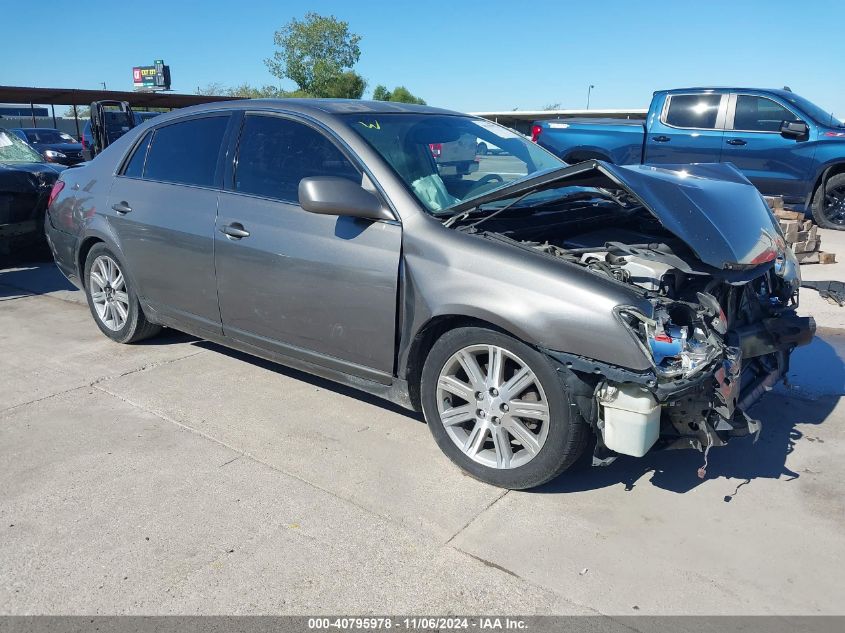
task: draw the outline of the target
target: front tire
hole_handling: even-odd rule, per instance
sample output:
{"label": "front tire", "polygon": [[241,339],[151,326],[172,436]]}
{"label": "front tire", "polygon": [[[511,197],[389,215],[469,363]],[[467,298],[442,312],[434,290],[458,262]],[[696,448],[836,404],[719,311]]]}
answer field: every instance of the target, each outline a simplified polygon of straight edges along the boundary
{"label": "front tire", "polygon": [[160,331],[161,327],[148,321],[142,310],[136,294],[125,275],[120,261],[104,243],[98,243],[92,247],[87,256],[84,269],[84,285],[89,307],[99,329],[109,338],[120,343],[133,343],[153,336]]}
{"label": "front tire", "polygon": [[820,186],[814,195],[812,205],[812,212],[815,222],[822,228],[838,230],[845,230],[845,173],[833,176]]}
{"label": "front tire", "polygon": [[547,358],[538,351],[503,333],[479,327],[466,327],[447,332],[433,345],[422,371],[421,393],[423,409],[429,428],[440,448],[453,462],[470,475],[489,484],[510,489],[527,489],[546,483],[574,464],[586,446],[590,431],[589,427],[570,403],[557,372]]}

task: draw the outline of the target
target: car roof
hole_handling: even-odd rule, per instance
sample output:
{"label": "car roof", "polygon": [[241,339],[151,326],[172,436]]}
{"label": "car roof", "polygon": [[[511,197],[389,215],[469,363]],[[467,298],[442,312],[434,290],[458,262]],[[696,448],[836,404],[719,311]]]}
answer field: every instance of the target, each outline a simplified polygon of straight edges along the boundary
{"label": "car roof", "polygon": [[41,128],[12,128],[12,129],[21,131],[26,132],[34,132],[49,131],[62,132],[56,128],[49,128],[43,127]]}
{"label": "car roof", "polygon": [[171,114],[220,109],[246,109],[255,108],[266,109],[292,110],[303,113],[312,112],[320,112],[334,115],[345,114],[375,114],[400,113],[462,115],[462,113],[430,106],[393,102],[360,100],[352,99],[312,99],[286,98],[284,99],[249,99],[224,101],[198,105],[174,110]]}

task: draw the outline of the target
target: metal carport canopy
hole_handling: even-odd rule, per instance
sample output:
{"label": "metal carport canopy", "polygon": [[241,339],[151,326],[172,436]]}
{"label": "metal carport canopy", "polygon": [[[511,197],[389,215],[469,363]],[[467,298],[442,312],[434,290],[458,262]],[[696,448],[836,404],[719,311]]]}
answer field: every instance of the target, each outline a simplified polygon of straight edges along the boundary
{"label": "metal carport canopy", "polygon": [[86,106],[95,101],[106,100],[127,101],[135,109],[154,107],[161,108],[179,108],[199,104],[227,100],[239,99],[241,97],[206,95],[197,95],[162,92],[92,90],[65,88],[49,88],[0,86],[0,103],[27,104],[68,105]]}

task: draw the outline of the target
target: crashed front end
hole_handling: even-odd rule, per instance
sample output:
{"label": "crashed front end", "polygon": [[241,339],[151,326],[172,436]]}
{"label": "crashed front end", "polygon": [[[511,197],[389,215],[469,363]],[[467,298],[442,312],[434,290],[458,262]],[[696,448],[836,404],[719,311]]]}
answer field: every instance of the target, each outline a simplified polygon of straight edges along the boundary
{"label": "crashed front end", "polygon": [[594,427],[598,440],[593,464],[607,464],[619,454],[642,456],[654,447],[698,449],[706,453],[711,447],[724,445],[731,436],[758,435],[762,426],[747,413],[757,399],[787,375],[791,351],[811,341],[816,327],[812,318],[796,315],[800,277],[798,264],[760,194],[734,167],[725,165],[647,166],[616,166],[594,161],[571,167],[539,184],[533,191],[566,186],[582,189],[583,193],[547,206],[556,219],[545,228],[542,212],[521,225],[503,219],[494,236],[583,268],[637,291],[637,306],[617,305],[612,312],[629,336],[617,344],[638,346],[650,367],[646,372],[557,350],[544,350],[564,374],[579,382],[568,389],[584,418]]}
{"label": "crashed front end", "polygon": [[787,374],[792,349],[811,342],[816,327],[812,318],[796,315],[797,291],[771,267],[759,276],[742,283],[709,283],[703,290],[692,290],[694,294],[673,299],[658,294],[649,299],[654,309],[650,316],[629,307],[618,307],[616,315],[653,365],[649,372],[636,372],[590,359],[549,351],[550,356],[571,370],[593,377],[594,399],[585,416],[595,424],[598,438],[595,464],[609,463],[617,453],[641,457],[656,444],[663,448],[693,448],[703,451],[723,445],[733,436],[759,435],[761,424],[747,413],[750,407]]}

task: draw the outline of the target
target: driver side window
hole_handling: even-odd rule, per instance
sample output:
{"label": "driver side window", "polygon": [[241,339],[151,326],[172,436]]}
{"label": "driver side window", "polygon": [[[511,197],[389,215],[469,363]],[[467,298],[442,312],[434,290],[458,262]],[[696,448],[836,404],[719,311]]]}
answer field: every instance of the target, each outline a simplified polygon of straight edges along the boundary
{"label": "driver side window", "polygon": [[298,187],[302,178],[316,176],[330,176],[346,178],[357,182],[361,182],[361,174],[332,141],[320,132],[304,124],[280,117],[263,115],[246,115],[243,125],[239,145],[234,187],[236,191],[293,203],[298,202]]}
{"label": "driver side window", "polygon": [[748,95],[737,95],[736,102],[733,129],[739,131],[754,131],[779,132],[783,121],[795,121],[799,120],[791,111],[768,98]]}

